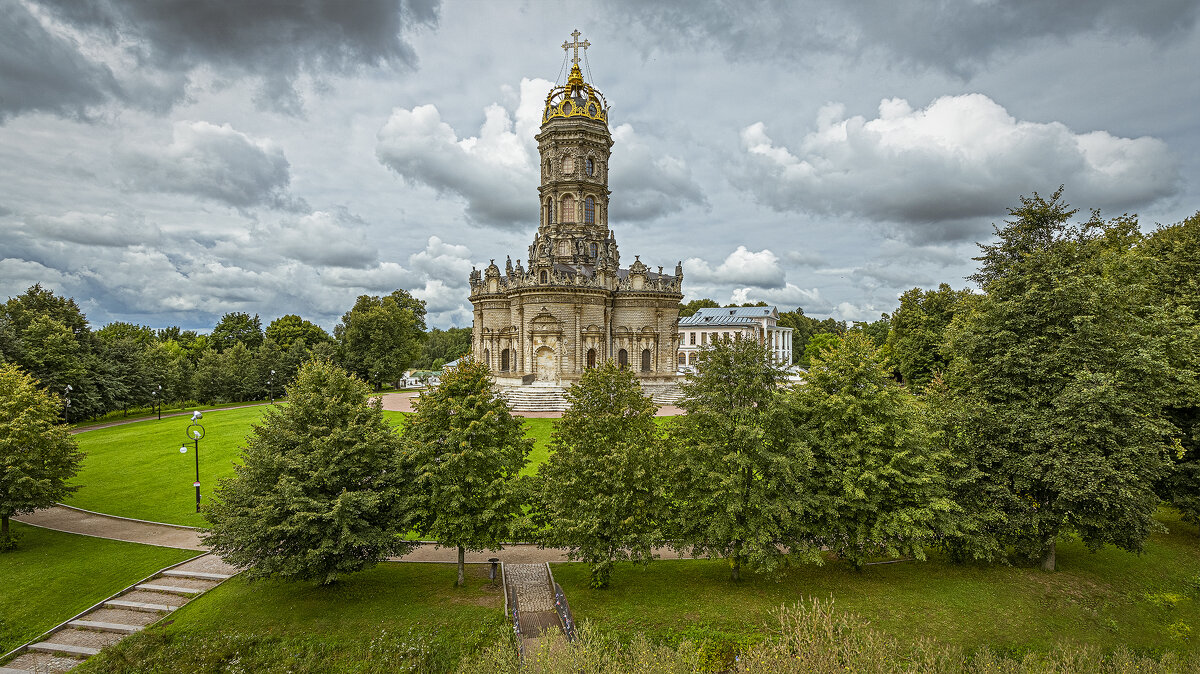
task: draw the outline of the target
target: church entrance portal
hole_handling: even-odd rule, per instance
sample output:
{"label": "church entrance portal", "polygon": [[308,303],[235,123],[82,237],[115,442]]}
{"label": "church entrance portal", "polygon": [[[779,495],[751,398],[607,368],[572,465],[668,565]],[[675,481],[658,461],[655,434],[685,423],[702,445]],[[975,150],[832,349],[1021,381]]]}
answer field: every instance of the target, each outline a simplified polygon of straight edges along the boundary
{"label": "church entrance portal", "polygon": [[552,348],[543,346],[536,351],[536,377],[538,381],[545,382],[553,382],[557,380],[557,369],[555,361],[555,353]]}

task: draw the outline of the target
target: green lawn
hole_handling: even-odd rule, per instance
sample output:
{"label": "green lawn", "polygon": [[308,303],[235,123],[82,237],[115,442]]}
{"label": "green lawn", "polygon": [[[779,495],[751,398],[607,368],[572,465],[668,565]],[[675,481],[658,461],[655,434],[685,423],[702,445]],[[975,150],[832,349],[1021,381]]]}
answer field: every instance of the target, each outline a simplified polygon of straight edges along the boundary
{"label": "green lawn", "polygon": [[[655,561],[645,568],[621,565],[614,572],[609,590],[589,590],[586,564],[554,565],[555,579],[563,586],[577,620],[585,620],[624,639],[640,631],[655,640],[673,645],[685,638],[720,643],[750,643],[762,639],[772,609],[810,597],[833,598],[836,608],[858,614],[905,644],[926,636],[971,650],[985,645],[1001,652],[1044,651],[1059,641],[1111,649],[1121,645],[1152,653],[1167,649],[1182,653],[1200,653],[1200,541],[1195,527],[1180,522],[1174,513],[1164,510],[1159,516],[1171,533],[1154,535],[1141,556],[1109,548],[1092,555],[1078,542],[1059,543],[1059,571],[1051,575],[1034,568],[958,566],[941,559],[871,566],[858,573],[839,563],[795,568],[776,579],[751,575],[738,584],[730,581],[726,562],[705,560]],[[1190,627],[1190,639],[1180,638]]]}
{"label": "green lawn", "polygon": [[0,654],[7,652],[127,586],[148,576],[162,568],[195,556],[196,552],[113,541],[53,531],[11,522],[13,529],[20,537],[17,550],[0,554]]}
{"label": "green lawn", "polygon": [[410,671],[408,666],[419,663],[427,668],[412,671],[451,671],[462,655],[503,638],[510,629],[503,611],[503,597],[499,585],[488,584],[486,565],[468,565],[468,586],[455,588],[456,565],[384,563],[372,569],[349,576],[330,587],[272,580],[249,583],[235,577],[171,615],[170,619],[87,662],[78,672],[178,672],[182,671],[297,672],[379,672]]}
{"label": "green lawn", "polygon": [[[75,436],[86,456],[80,472],[72,482],[82,487],[65,502],[81,508],[132,518],[195,526],[205,524],[195,510],[195,448],[188,442],[188,452],[182,455],[179,450],[186,440],[185,433],[190,421],[186,416],[161,420],[156,419],[84,432]],[[200,442],[200,471],[202,495],[207,496],[215,486],[218,478],[233,475],[233,460],[239,456],[244,437],[267,408],[262,406],[232,410],[207,412],[201,422],[205,429],[205,436]]]}
{"label": "green lawn", "polygon": [[[194,445],[189,443],[186,455],[179,452],[190,420],[178,417],[160,420],[155,419],[84,432],[75,436],[86,456],[80,473],[71,482],[82,487],[65,502],[84,509],[132,518],[202,527],[206,523],[195,511],[194,481],[195,473]],[[256,407],[206,413],[202,421],[206,434],[200,445],[201,498],[209,496],[219,478],[233,475],[233,463],[239,456],[244,440],[267,407]],[[556,419],[525,419],[527,435],[535,439],[536,443],[524,473],[532,473],[548,456],[547,444]],[[399,412],[384,412],[385,417],[394,424],[402,425],[407,415]]]}

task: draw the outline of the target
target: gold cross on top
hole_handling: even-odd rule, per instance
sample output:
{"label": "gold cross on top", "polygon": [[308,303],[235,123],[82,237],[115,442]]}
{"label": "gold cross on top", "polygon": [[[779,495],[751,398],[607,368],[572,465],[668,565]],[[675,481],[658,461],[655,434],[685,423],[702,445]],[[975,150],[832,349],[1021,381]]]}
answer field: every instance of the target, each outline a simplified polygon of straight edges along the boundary
{"label": "gold cross on top", "polygon": [[564,41],[562,46],[563,50],[574,49],[574,54],[572,59],[572,63],[577,65],[580,61],[579,54],[579,49],[582,47],[585,51],[591,44],[586,40],[579,42],[578,39],[581,34],[576,28],[571,34],[574,40],[570,43]]}

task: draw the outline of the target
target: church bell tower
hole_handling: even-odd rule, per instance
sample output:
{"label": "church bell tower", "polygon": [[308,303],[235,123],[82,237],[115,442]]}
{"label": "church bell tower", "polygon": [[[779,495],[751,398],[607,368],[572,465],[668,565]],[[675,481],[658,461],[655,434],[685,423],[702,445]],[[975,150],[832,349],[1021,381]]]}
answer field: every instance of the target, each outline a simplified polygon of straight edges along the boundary
{"label": "church bell tower", "polygon": [[546,98],[541,129],[536,137],[540,158],[540,218],[538,232],[530,249],[530,269],[549,268],[556,264],[599,266],[607,262],[615,269],[619,264],[615,241],[608,227],[608,208],[609,204],[608,173],[610,153],[613,143],[608,127],[609,107],[603,95],[584,79],[580,66],[579,50],[590,46],[587,41],[579,42],[579,31],[574,31],[572,42],[564,42],[563,48],[575,50],[571,69],[566,85],[553,88]]}

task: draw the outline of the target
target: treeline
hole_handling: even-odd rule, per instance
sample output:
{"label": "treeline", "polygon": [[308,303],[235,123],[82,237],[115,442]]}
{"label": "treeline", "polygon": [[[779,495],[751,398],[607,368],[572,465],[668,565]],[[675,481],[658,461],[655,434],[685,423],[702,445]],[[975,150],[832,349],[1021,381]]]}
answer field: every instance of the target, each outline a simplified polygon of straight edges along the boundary
{"label": "treeline", "polygon": [[173,326],[160,329],[118,321],[93,330],[75,301],[36,285],[0,306],[0,362],[13,363],[37,378],[43,388],[63,398],[66,418],[72,421],[100,417],[113,412],[195,401],[210,404],[267,399],[279,395],[305,361],[315,358],[334,360],[379,389],[412,368],[434,369],[470,351],[470,328],[426,329],[424,303],[401,289],[383,297],[361,296],[336,327],[333,336],[317,325],[292,313],[275,319],[264,328],[260,316],[240,312],[226,313],[207,335]]}

